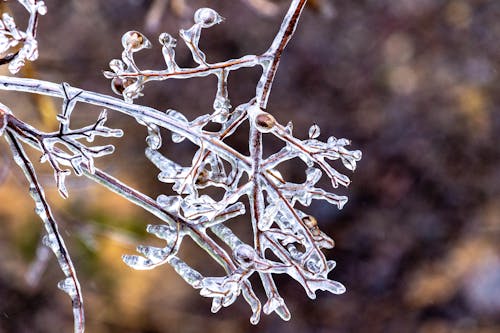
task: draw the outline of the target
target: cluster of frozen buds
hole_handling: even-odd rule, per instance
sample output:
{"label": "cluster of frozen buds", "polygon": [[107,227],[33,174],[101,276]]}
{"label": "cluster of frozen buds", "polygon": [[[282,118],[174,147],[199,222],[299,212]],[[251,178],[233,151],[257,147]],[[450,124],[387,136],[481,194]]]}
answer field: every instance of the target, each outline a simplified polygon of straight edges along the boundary
{"label": "cluster of frozen buds", "polygon": [[36,38],[36,30],[38,15],[45,15],[47,11],[44,1],[30,0],[18,0],[28,12],[30,16],[27,28],[21,31],[17,26],[12,16],[7,13],[3,13],[0,19],[0,55],[2,55],[2,59],[0,59],[2,63],[9,63],[8,67],[10,72],[13,74],[17,73],[24,65],[26,61],[35,61],[38,57],[38,44]]}
{"label": "cluster of frozen buds", "polygon": [[[167,243],[165,247],[139,246],[137,250],[142,255],[124,255],[124,262],[136,269],[151,269],[168,262],[193,288],[200,289],[201,296],[212,297],[212,312],[231,305],[241,293],[252,309],[251,323],[258,323],[262,309],[266,314],[276,312],[287,321],[291,316],[275,285],[272,274],[287,274],[301,284],[310,298],[315,298],[316,290],[325,290],[335,294],[343,293],[345,289],[341,283],[328,279],[327,275],[335,266],[335,262],[326,259],[321,249],[334,247],[334,241],[320,230],[316,219],[294,206],[298,203],[308,207],[313,200],[325,200],[341,209],[348,199],[317,186],[324,174],[334,187],[349,185],[350,179],[330,165],[330,161],[340,160],[347,169],[354,170],[362,152],[348,150],[349,140],[331,137],[325,142],[319,140],[320,128],[315,124],[310,127],[308,139],[302,140],[294,137],[292,124],[282,125],[259,105],[259,97],[268,87],[260,81],[256,91],[256,98],[231,110],[227,87],[228,76],[238,68],[261,66],[265,76],[276,55],[269,51],[259,56],[250,55],[218,63],[209,63],[205,54],[198,45],[202,29],[211,27],[223,20],[213,9],[201,8],[194,14],[194,26],[180,32],[180,36],[190,51],[196,67],[182,69],[175,61],[176,39],[166,32],[159,37],[167,69],[160,70],[143,70],[134,62],[133,53],[153,46],[141,32],[129,31],[122,36],[123,49],[122,60],[115,59],[110,62],[111,70],[104,73],[111,81],[112,89],[129,103],[142,95],[145,83],[154,80],[180,79],[212,75],[218,77],[217,90],[211,113],[202,115],[190,121],[182,113],[171,109],[158,116],[162,121],[152,121],[136,118],[148,130],[146,155],[160,170],[158,178],[161,182],[170,183],[175,195],[160,194],[155,202],[169,215],[165,220],[168,225],[150,225],[147,230]],[[226,269],[227,276],[209,278],[191,267],[177,255],[184,237],[190,237]],[[186,139],[198,146],[190,166],[183,166],[159,152],[163,140],[160,128],[170,129],[172,141],[178,143]],[[246,244],[233,233],[228,225],[233,218],[245,214],[247,209],[241,200],[245,195],[249,200],[253,244]],[[250,127],[250,156],[244,156],[224,141],[247,121]],[[281,164],[292,159],[305,164],[305,183],[290,183],[277,169]],[[262,158],[260,135],[273,135],[283,142],[283,148],[266,158]],[[257,272],[269,300],[262,307],[248,278]],[[205,194],[208,187],[222,188],[225,193],[220,200]],[[210,123],[223,124],[218,131],[208,130]],[[228,254],[218,242],[230,247],[232,252]],[[268,258],[267,250],[273,253],[274,260]],[[286,23],[281,29],[284,36],[287,27]],[[279,47],[279,43],[274,42],[272,47]],[[210,236],[208,229],[217,237]]]}
{"label": "cluster of frozen buds", "polygon": [[[162,47],[162,52],[166,65],[166,70],[155,71],[141,70],[136,63],[134,59],[134,53],[152,47],[152,43],[141,33],[137,31],[129,31],[124,34],[121,41],[124,49],[122,53],[122,59],[112,59],[109,64],[111,71],[103,72],[107,78],[112,79],[111,84],[112,90],[116,93],[123,96],[126,101],[132,103],[134,99],[142,96],[142,91],[145,83],[154,80],[164,80],[168,78],[177,78],[201,76],[205,76],[211,74],[216,71],[224,78],[225,74],[223,69],[217,71],[215,68],[220,68],[219,64],[211,64],[207,63],[205,53],[201,51],[198,45],[200,38],[202,29],[209,28],[223,21],[223,18],[214,10],[207,8],[201,8],[196,11],[194,17],[195,24],[187,30],[180,30],[180,36],[191,52],[193,60],[199,65],[195,68],[180,68],[176,62],[175,57],[175,49],[177,45],[177,40],[171,35],[165,32],[159,35],[158,39]],[[221,100],[220,107],[228,108],[225,102]],[[224,94],[222,91],[218,94]]]}

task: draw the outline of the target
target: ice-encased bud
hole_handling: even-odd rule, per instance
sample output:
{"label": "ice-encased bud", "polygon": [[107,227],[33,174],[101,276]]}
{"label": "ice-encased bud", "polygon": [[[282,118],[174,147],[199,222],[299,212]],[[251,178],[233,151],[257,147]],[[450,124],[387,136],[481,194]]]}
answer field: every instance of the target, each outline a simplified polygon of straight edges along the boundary
{"label": "ice-encased bud", "polygon": [[302,220],[310,231],[312,235],[316,236],[320,235],[320,231],[318,227],[318,224],[316,218],[310,215],[309,215],[302,217]]}
{"label": "ice-encased bud", "polygon": [[111,82],[111,87],[113,92],[119,95],[122,95],[125,89],[133,83],[133,80],[126,78],[121,79],[123,78],[115,77],[117,78],[113,78]]}
{"label": "ice-encased bud", "polygon": [[169,34],[165,32],[160,34],[158,39],[159,39],[160,44],[167,47],[172,47],[170,48],[176,47],[177,40]]}
{"label": "ice-encased bud", "polygon": [[245,244],[241,244],[241,245],[236,246],[233,251],[233,255],[235,259],[241,266],[246,268],[252,266],[257,255],[254,249],[250,246]]}
{"label": "ice-encased bud", "polygon": [[321,264],[315,259],[311,259],[306,262],[306,266],[307,270],[315,274],[321,272]]}
{"label": "ice-encased bud", "polygon": [[45,1],[38,1],[36,4],[36,9],[39,15],[45,15],[47,12],[47,8],[44,2]]}
{"label": "ice-encased bud", "polygon": [[284,307],[285,305],[283,298],[279,296],[275,295],[271,296],[273,297],[270,297],[263,307],[263,312],[268,315],[280,307]]}
{"label": "ice-encased bud", "polygon": [[148,39],[141,33],[137,31],[127,31],[122,37],[121,41],[124,48],[124,49],[132,52],[136,52],[145,48],[151,48],[152,45]]}
{"label": "ice-encased bud", "polygon": [[195,23],[200,24],[204,28],[208,28],[213,26],[223,21],[223,19],[215,10],[208,8],[201,8],[196,11],[194,15],[194,19]]}
{"label": "ice-encased bud", "polygon": [[148,136],[146,138],[146,142],[148,146],[149,147],[154,150],[158,150],[161,147],[162,143],[162,139],[159,126],[151,123],[147,125]]}
{"label": "ice-encased bud", "polygon": [[255,116],[255,123],[256,127],[260,132],[265,133],[270,132],[275,125],[276,123],[275,117],[266,112],[261,112]]}
{"label": "ice-encased bud", "polygon": [[77,292],[77,288],[74,281],[72,277],[67,277],[59,282],[58,284],[58,288],[66,293],[70,296],[72,297],[76,296]]}
{"label": "ice-encased bud", "polygon": [[124,62],[118,59],[112,59],[109,63],[109,65],[110,69],[114,71],[116,73],[118,73],[125,70]]}
{"label": "ice-encased bud", "polygon": [[308,134],[310,139],[314,139],[318,137],[319,137],[320,133],[320,129],[318,125],[317,124],[313,124],[309,129],[309,133]]}
{"label": "ice-encased bud", "polygon": [[196,185],[202,186],[207,184],[207,183],[210,179],[210,174],[208,170],[206,169],[202,169],[199,173],[197,177],[196,178],[196,182],[195,180]]}
{"label": "ice-encased bud", "polygon": [[226,122],[230,114],[231,106],[229,99],[227,97],[219,96],[214,100],[213,106],[216,116],[211,120],[218,123],[222,123]]}

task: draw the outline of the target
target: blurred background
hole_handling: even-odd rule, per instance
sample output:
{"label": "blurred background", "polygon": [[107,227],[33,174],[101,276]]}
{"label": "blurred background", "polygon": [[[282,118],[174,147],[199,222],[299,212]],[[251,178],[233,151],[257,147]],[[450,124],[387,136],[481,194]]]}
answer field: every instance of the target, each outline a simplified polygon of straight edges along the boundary
{"label": "blurred background", "polygon": [[[134,253],[136,245],[156,243],[144,232],[147,223],[159,223],[154,217],[88,180],[72,176],[67,180],[71,198],[63,201],[55,191],[51,169],[35,163],[79,273],[84,294],[88,332],[322,332],[350,332],[487,333],[500,332],[500,149],[495,135],[500,132],[500,1],[489,0],[360,0],[352,1],[310,0],[296,34],[286,50],[270,97],[269,110],[282,124],[293,120],[295,135],[304,138],[313,121],[321,126],[323,140],[331,135],[352,139],[352,147],[364,153],[347,191],[350,201],[341,212],[321,201],[310,208],[324,231],[335,239],[337,247],[326,254],[338,264],[330,276],[346,285],[348,291],[341,297],[319,292],[317,300],[309,300],[300,286],[288,277],[277,277],[278,287],[292,313],[292,320],[284,323],[275,315],[263,316],[258,326],[249,324],[250,309],[243,299],[214,315],[210,313],[211,300],[201,297],[168,266],[145,272],[133,271],[120,261],[123,253]],[[39,21],[40,59],[19,74],[112,94],[109,83],[102,74],[111,59],[121,57],[121,35],[128,30],[140,30],[150,37],[154,49],[138,53],[137,62],[142,69],[162,69],[164,65],[156,35],[164,31],[176,35],[178,29],[190,27],[195,9],[209,5],[227,19],[223,24],[202,32],[201,45],[210,63],[265,51],[278,28],[289,1],[243,0],[212,1],[190,0],[47,0],[48,14]],[[26,182],[2,140],[0,150],[0,332],[70,332],[73,328],[70,300],[55,284],[63,277],[54,258],[39,247],[42,225],[35,213]],[[109,126],[125,130],[125,138],[104,140],[117,146],[116,154],[97,160],[98,166],[150,196],[171,192],[169,185],[156,181],[157,170],[144,158],[145,130],[123,115],[111,113]],[[190,119],[210,111],[216,89],[215,77],[192,80],[160,82],[146,86],[145,96],[136,102],[160,109],[176,108]],[[21,119],[41,129],[54,130],[61,101],[43,97],[1,92],[0,99]],[[247,69],[232,73],[228,86],[233,107],[254,96],[259,69]],[[201,251],[187,241],[180,254],[197,269],[213,271],[215,264]],[[167,139],[162,152],[188,164],[194,152],[188,144],[174,145]],[[80,104],[73,120],[85,124],[95,120],[100,110]],[[247,152],[247,133],[243,131],[229,142],[237,148]],[[187,49],[178,42],[178,63],[192,66]],[[288,170],[291,179],[304,177],[302,167],[291,165]],[[10,7],[19,23],[24,15],[11,0],[1,5]],[[248,221],[241,220],[236,228],[248,229]],[[280,148],[275,141],[268,140],[266,147]],[[35,162],[40,154],[30,151]],[[0,73],[8,75],[4,65]]]}

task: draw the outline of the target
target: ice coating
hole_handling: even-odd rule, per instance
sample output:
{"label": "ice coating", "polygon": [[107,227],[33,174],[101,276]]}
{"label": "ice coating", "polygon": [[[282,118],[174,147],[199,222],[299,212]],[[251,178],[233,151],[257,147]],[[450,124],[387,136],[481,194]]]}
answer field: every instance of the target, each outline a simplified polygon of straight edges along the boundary
{"label": "ice coating", "polygon": [[[160,246],[138,245],[136,254],[125,254],[122,260],[133,269],[146,270],[168,263],[192,288],[199,289],[201,296],[213,298],[211,310],[215,312],[234,303],[241,295],[251,308],[250,323],[258,323],[262,310],[266,315],[275,312],[284,320],[289,320],[291,315],[274,279],[274,274],[285,274],[298,282],[310,298],[315,298],[318,289],[339,295],[346,290],[341,283],[327,278],[336,262],[327,260],[322,250],[334,247],[334,241],[320,230],[325,221],[318,221],[306,210],[313,200],[324,200],[342,210],[348,197],[334,193],[336,187],[349,185],[351,179],[339,169],[354,170],[362,156],[360,150],[349,150],[350,140],[332,137],[324,139],[319,126],[313,123],[306,133],[293,133],[292,123],[282,123],[267,106],[267,101],[282,52],[294,31],[306,0],[294,0],[270,48],[260,56],[251,55],[212,64],[210,58],[199,47],[202,30],[220,23],[223,19],[212,9],[202,8],[195,13],[193,26],[180,31],[179,41],[186,45],[195,64],[192,68],[180,68],[175,59],[177,39],[164,32],[158,38],[165,63],[162,70],[144,70],[135,62],[134,55],[153,46],[146,36],[133,29],[122,36],[123,51],[120,59],[111,60],[105,76],[111,80],[112,89],[122,100],[75,88],[67,84],[57,85],[43,81],[0,78],[0,89],[25,91],[45,94],[63,99],[62,112],[57,116],[60,126],[56,133],[43,133],[27,126],[22,127],[17,135],[5,130],[12,139],[13,157],[22,168],[29,170],[27,161],[21,154],[16,140],[20,140],[42,151],[41,161],[49,163],[53,169],[56,184],[63,198],[69,195],[64,181],[71,172],[91,178],[147,210],[162,220],[163,224],[147,225],[147,231],[162,241]],[[97,168],[93,163],[96,158],[113,152],[113,145],[91,146],[95,137],[120,137],[123,133],[119,130],[106,127],[108,109],[126,114],[145,127],[145,156],[158,170],[158,178],[168,190],[154,199],[122,183]],[[214,74],[217,80],[217,87],[211,108],[194,119],[189,119],[180,111],[169,109],[162,111],[131,103],[144,94],[147,82],[158,80],[197,78]],[[255,98],[232,109],[228,87],[230,72],[246,67],[261,67],[263,72],[255,91]],[[59,285],[81,309],[81,293],[71,263],[55,225],[44,239],[44,243],[54,252],[66,277]],[[185,237],[190,238],[226,271],[220,276],[207,276],[191,267],[188,258],[180,257],[179,250]],[[76,129],[71,128],[71,115],[78,103],[94,104],[104,109],[94,124]],[[159,149],[171,141],[175,144],[188,140],[196,146],[191,163],[180,163]],[[249,155],[238,152],[227,141],[243,124],[249,127]],[[30,192],[35,200],[35,210],[45,224],[52,219],[48,206],[39,197],[41,192],[36,181],[30,181]],[[289,175],[279,172],[277,168],[291,159],[304,171],[305,181],[298,183],[290,182]],[[282,144],[280,151],[263,158],[263,136],[275,136]],[[232,230],[232,224],[236,217],[246,221],[251,240],[243,242]],[[256,275],[260,278],[267,298],[262,304],[249,280]],[[213,197],[205,191],[211,188],[222,189],[223,195]],[[332,186],[321,185],[321,178],[330,180]],[[220,124],[219,130],[211,130],[213,123]],[[75,313],[75,325],[81,321]],[[58,149],[56,145],[63,145],[67,150]],[[0,38],[0,45],[7,43]]]}

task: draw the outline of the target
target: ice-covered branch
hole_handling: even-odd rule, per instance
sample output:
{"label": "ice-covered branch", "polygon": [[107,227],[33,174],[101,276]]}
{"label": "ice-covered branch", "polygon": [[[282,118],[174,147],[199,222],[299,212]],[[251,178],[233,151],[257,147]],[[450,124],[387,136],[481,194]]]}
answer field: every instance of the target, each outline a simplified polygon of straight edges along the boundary
{"label": "ice-covered branch", "polygon": [[[21,141],[42,152],[42,162],[47,161],[53,167],[57,187],[64,198],[68,196],[64,180],[71,170],[77,175],[87,177],[115,192],[159,218],[161,223],[147,226],[147,231],[164,242],[164,247],[141,245],[137,247],[138,254],[123,255],[124,262],[134,269],[147,270],[168,263],[192,288],[199,289],[202,296],[212,298],[212,312],[233,304],[241,294],[252,309],[251,323],[257,324],[261,314],[275,312],[284,320],[290,320],[290,312],[279,292],[274,279],[274,274],[285,274],[298,282],[310,298],[315,298],[318,289],[341,295],[346,289],[341,283],[327,278],[336,263],[326,258],[322,250],[333,248],[335,242],[321,230],[318,220],[305,211],[313,200],[323,200],[342,209],[348,197],[333,193],[331,187],[323,188],[321,178],[329,179],[333,188],[350,184],[348,176],[337,170],[336,163],[352,172],[361,158],[361,151],[348,149],[349,140],[331,137],[321,142],[320,127],[313,123],[304,139],[292,132],[292,125],[283,126],[266,107],[280,59],[296,28],[307,0],[293,0],[269,49],[262,55],[249,55],[212,64],[207,54],[200,49],[199,43],[203,30],[222,22],[223,18],[211,8],[201,8],[194,13],[194,25],[178,32],[196,66],[184,69],[176,61],[176,39],[166,32],[159,36],[165,67],[159,70],[146,70],[137,64],[134,57],[136,53],[152,47],[152,43],[139,31],[129,31],[123,35],[121,59],[112,59],[104,75],[111,80],[111,88],[124,100],[62,84],[44,81],[0,76],[0,89],[52,96],[63,100],[61,113],[56,117],[60,127],[54,132],[42,132],[19,119],[6,107],[0,107],[0,136],[6,131],[16,158],[33,186],[38,186],[31,164],[22,151]],[[158,168],[158,180],[171,187],[154,199],[127,185],[96,167],[94,163],[95,158],[113,152],[113,145],[90,146],[95,137],[121,137],[123,131],[106,127],[107,110],[117,111],[130,117],[145,128],[145,157]],[[193,119],[189,119],[180,111],[169,109],[163,111],[131,103],[143,94],[147,82],[208,76],[216,75],[217,85],[212,107]],[[242,68],[261,66],[263,70],[252,99],[233,108],[230,102],[228,79],[232,72]],[[224,269],[224,276],[207,276],[191,267],[188,258],[182,258],[179,250],[186,238],[190,238]],[[190,163],[181,164],[161,151],[166,129],[174,145],[187,139],[196,146]],[[79,103],[92,104],[104,109],[93,124],[77,128],[71,128],[71,116]],[[228,143],[228,139],[244,124],[248,125],[249,155],[242,154]],[[278,171],[282,164],[292,160],[304,169],[305,181],[297,184]],[[253,239],[247,244],[232,232],[232,225],[237,218],[245,220]],[[263,157],[263,139],[265,135],[278,137],[282,144],[281,150],[267,157]],[[267,298],[262,306],[249,279],[255,274],[259,276]],[[36,192],[35,201],[46,204],[41,186]],[[211,195],[210,188],[222,189],[223,195]],[[65,286],[78,285],[75,274],[73,280],[66,280]],[[49,227],[52,217],[47,204],[45,214],[49,217]],[[54,220],[52,232],[59,236]],[[64,247],[61,238],[58,257]],[[79,287],[75,287],[80,301],[81,295]],[[218,130],[212,130],[214,123],[219,124]]]}
{"label": "ice-covered branch", "polygon": [[38,57],[38,44],[36,38],[36,32],[38,19],[39,15],[45,15],[47,11],[44,1],[36,0],[17,0],[28,12],[30,16],[26,29],[22,30],[18,28],[13,17],[7,13],[3,13],[0,19],[0,54],[2,58],[0,58],[0,64],[8,64],[9,71],[13,74],[17,73],[24,65],[26,61],[35,61]]}
{"label": "ice-covered branch", "polygon": [[58,283],[58,287],[69,295],[72,301],[74,321],[74,331],[79,333],[84,331],[84,320],[83,299],[81,289],[74,266],[63,239],[58,229],[58,225],[53,215],[42,188],[37,178],[34,167],[25,152],[14,132],[8,129],[5,137],[9,144],[15,161],[22,170],[29,183],[29,192],[35,203],[35,211],[44,224],[46,234],[43,238],[43,244],[50,248],[56,256],[58,263],[66,278]]}

